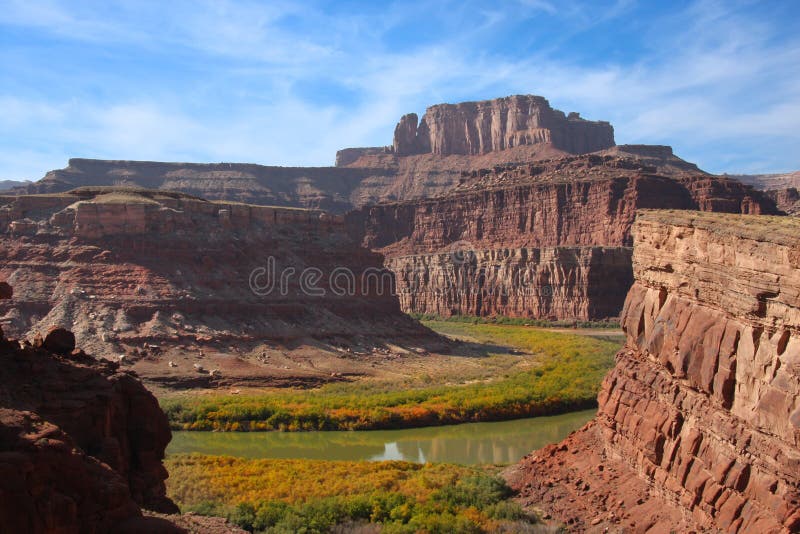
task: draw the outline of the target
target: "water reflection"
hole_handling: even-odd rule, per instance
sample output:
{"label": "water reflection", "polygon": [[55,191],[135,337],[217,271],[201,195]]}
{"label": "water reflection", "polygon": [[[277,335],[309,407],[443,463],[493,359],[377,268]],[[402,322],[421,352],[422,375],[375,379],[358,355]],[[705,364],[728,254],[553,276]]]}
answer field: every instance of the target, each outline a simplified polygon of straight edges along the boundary
{"label": "water reflection", "polygon": [[292,433],[270,432],[235,433],[193,432],[173,432],[173,439],[166,451],[170,454],[195,452],[205,454],[226,455],[250,458],[295,458],[337,460],[403,460],[415,462],[440,462],[470,464],[496,463],[501,464],[512,463],[533,450],[559,441],[594,417],[595,409],[562,415],[492,423],[478,423],[414,429],[381,431],[325,432],[298,432]]}

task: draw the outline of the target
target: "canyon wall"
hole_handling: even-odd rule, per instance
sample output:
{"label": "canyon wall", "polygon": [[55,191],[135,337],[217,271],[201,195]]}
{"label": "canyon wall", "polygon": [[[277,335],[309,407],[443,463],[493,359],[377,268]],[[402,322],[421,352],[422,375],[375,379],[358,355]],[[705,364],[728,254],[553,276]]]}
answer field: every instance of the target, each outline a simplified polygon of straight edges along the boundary
{"label": "canyon wall", "polygon": [[731,175],[726,175],[732,178],[761,190],[774,190],[800,187],[800,171],[779,174]]}
{"label": "canyon wall", "polygon": [[[366,246],[382,253],[395,274],[404,310],[418,313],[494,315],[583,320],[616,317],[632,280],[627,248],[632,245],[631,228],[638,208],[672,208],[743,213],[779,213],[768,197],[734,180],[688,171],[669,176],[657,174],[657,168],[644,164],[641,160],[614,156],[585,155],[462,173],[459,185],[446,195],[412,202],[384,203],[351,211],[345,217],[351,235]],[[579,252],[573,247],[588,247]]]}
{"label": "canyon wall", "polygon": [[395,273],[398,294],[402,308],[417,313],[445,316],[464,315],[529,317],[539,319],[595,319],[616,317],[621,309],[625,295],[632,282],[630,249],[623,247],[551,247],[547,248],[515,248],[480,250],[454,250],[444,253],[391,257],[385,264]]}
{"label": "canyon wall", "polygon": [[770,190],[765,191],[765,194],[773,200],[780,209],[790,215],[800,215],[800,193],[796,187],[789,187],[784,189]]}
{"label": "canyon wall", "polygon": [[634,223],[634,284],[626,300],[621,322],[628,338],[598,395],[599,409],[595,420],[560,444],[536,452],[506,473],[526,504],[541,506],[576,529],[599,532],[606,528],[628,528],[633,532],[703,529],[737,532],[796,532],[800,527],[800,278],[800,224],[794,218],[750,217],[683,211],[643,211]]}
{"label": "canyon wall", "polygon": [[[418,347],[439,338],[400,312],[391,274],[383,268],[381,255],[357,246],[346,234],[342,217],[312,210],[277,208],[207,201],[178,193],[144,190],[84,189],[67,194],[0,198],[0,239],[5,255],[0,274],[16,287],[15,306],[0,303],[0,322],[7,333],[30,337],[56,323],[72,330],[88,352],[121,355],[127,362],[148,362],[169,347],[183,347],[187,359],[215,350],[227,354],[267,343],[280,346],[313,345],[381,347],[387,344]],[[261,373],[261,362],[228,360],[227,380]],[[165,377],[176,371],[164,364],[154,371]],[[310,366],[306,373],[330,377]],[[210,381],[208,373],[196,379]]]}

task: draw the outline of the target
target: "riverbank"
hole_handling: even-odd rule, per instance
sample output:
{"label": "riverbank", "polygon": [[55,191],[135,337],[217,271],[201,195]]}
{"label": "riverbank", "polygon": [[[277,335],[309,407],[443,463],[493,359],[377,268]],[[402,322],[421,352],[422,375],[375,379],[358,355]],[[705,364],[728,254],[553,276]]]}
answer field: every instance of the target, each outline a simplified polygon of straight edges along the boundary
{"label": "riverbank", "polygon": [[610,335],[590,335],[514,325],[482,324],[431,321],[424,324],[439,332],[483,350],[465,355],[426,355],[423,365],[410,367],[405,375],[399,374],[400,365],[394,362],[392,372],[306,390],[283,388],[183,393],[161,396],[161,404],[175,430],[257,431],[342,430],[361,430],[407,428],[484,421],[497,421],[562,413],[594,407],[597,391],[602,378],[611,366],[621,342]]}

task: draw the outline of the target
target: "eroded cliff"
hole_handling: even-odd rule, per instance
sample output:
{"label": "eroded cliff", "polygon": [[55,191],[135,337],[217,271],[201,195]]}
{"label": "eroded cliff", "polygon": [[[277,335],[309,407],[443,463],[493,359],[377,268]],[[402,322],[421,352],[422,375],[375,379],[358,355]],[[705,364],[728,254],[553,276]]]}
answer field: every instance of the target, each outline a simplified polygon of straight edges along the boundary
{"label": "eroded cliff", "polygon": [[421,313],[525,316],[564,319],[601,319],[618,315],[632,278],[627,248],[633,243],[630,230],[638,208],[673,208],[742,213],[778,213],[773,201],[739,182],[686,169],[667,176],[639,159],[614,156],[585,155],[462,173],[459,185],[446,195],[412,202],[383,203],[347,213],[346,219],[350,233],[363,244],[384,254],[397,276],[397,285],[405,311]]}
{"label": "eroded cliff", "polygon": [[712,214],[684,211],[643,211],[634,223],[634,284],[627,297],[621,321],[628,341],[617,357],[617,364],[602,383],[596,420],[560,444],[536,452],[507,473],[527,505],[540,506],[578,530],[629,529],[634,532],[705,529],[739,532],[794,532],[800,529],[800,336],[800,224],[795,219]]}
{"label": "eroded cliff", "polygon": [[532,95],[516,95],[508,97],[484,101],[434,105],[428,108],[418,124],[416,114],[409,114],[402,117],[395,130],[393,152],[400,156],[429,153],[445,156],[454,154],[473,155],[499,151],[523,145],[550,144],[557,149],[576,154],[591,152],[614,146],[613,129],[609,123],[583,120],[578,113],[565,114],[552,108],[545,98]]}
{"label": "eroded cliff", "polygon": [[283,358],[282,348],[325,346],[333,352],[358,347],[366,350],[387,345],[416,347],[438,338],[400,312],[391,275],[383,268],[381,256],[358,246],[345,233],[342,218],[317,211],[210,202],[183,194],[144,190],[94,188],[58,195],[6,197],[0,210],[0,239],[6,255],[0,274],[16,286],[15,306],[0,304],[0,320],[8,333],[30,337],[56,323],[73,330],[81,346],[95,353],[111,354],[132,365],[145,377],[169,384],[201,385],[252,382],[269,377],[280,381],[335,380],[331,370],[314,363],[264,365],[270,351]]}

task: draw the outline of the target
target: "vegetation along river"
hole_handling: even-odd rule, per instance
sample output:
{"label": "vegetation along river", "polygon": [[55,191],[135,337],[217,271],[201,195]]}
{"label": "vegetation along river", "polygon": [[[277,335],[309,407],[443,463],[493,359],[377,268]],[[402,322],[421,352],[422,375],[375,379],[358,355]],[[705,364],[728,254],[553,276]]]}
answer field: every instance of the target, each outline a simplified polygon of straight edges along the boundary
{"label": "vegetation along river", "polygon": [[402,460],[414,462],[437,462],[467,464],[503,464],[514,463],[530,452],[549,444],[558,442],[591,419],[597,410],[592,409],[560,415],[498,422],[478,423],[396,430],[364,431],[262,432],[206,432],[174,431],[167,454],[194,453],[252,458],[343,460]]}

